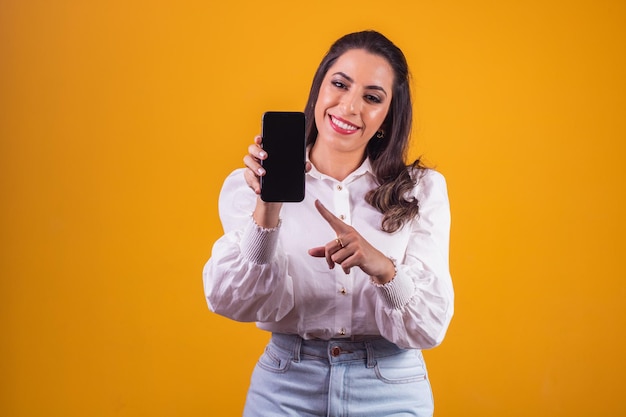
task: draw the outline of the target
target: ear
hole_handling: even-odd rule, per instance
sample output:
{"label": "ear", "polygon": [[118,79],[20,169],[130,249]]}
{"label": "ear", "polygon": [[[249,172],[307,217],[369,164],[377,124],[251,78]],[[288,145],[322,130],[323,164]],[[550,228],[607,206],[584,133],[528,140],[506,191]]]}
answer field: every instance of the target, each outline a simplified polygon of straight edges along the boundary
{"label": "ear", "polygon": [[391,116],[390,111],[389,109],[385,118],[382,123],[377,130],[377,131],[371,139],[381,139],[380,137],[381,133],[384,136],[388,136],[387,133],[388,133],[391,126],[391,121],[392,117]]}

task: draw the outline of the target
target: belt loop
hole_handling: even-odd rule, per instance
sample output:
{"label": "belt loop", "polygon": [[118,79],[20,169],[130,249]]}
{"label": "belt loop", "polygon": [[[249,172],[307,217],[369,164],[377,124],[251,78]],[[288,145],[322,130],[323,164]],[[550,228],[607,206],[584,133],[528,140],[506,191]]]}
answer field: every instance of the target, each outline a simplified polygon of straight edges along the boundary
{"label": "belt loop", "polygon": [[364,342],[367,354],[367,368],[373,368],[376,364],[376,360],[375,356],[374,349],[370,341],[366,341]]}
{"label": "belt loop", "polygon": [[293,353],[293,361],[297,363],[300,362],[302,339],[300,336],[296,335],[294,336]]}

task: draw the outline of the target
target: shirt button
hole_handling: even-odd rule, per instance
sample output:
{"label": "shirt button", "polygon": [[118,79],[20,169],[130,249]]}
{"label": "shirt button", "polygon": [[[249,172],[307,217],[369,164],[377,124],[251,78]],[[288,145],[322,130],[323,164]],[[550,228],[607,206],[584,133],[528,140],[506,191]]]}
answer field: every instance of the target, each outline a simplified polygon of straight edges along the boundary
{"label": "shirt button", "polygon": [[342,214],[338,217],[343,221],[344,219],[345,221],[346,216]]}
{"label": "shirt button", "polygon": [[346,288],[341,288],[340,292],[342,295],[346,295],[347,293],[347,292]]}
{"label": "shirt button", "polygon": [[343,189],[343,188],[341,184],[338,184],[336,187],[337,190],[340,191]]}
{"label": "shirt button", "polygon": [[343,336],[346,335],[346,330],[343,328],[342,327],[339,331],[339,335]]}
{"label": "shirt button", "polygon": [[334,357],[336,357],[340,355],[341,353],[341,348],[337,346],[335,346],[331,348],[331,355]]}

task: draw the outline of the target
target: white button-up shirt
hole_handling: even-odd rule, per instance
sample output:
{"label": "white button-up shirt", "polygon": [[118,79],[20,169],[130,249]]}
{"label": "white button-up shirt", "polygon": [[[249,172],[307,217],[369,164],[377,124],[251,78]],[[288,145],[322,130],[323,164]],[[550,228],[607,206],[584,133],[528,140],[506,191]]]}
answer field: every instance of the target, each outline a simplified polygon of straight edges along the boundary
{"label": "white button-up shirt", "polygon": [[[314,166],[306,175],[306,198],[301,203],[284,203],[281,211],[279,228],[262,229],[251,220],[257,197],[245,182],[242,169],[235,170],[225,181],[219,199],[219,213],[225,233],[213,246],[212,254],[203,271],[204,287],[209,307],[212,311],[238,321],[255,321],[260,328],[273,332],[297,334],[306,339],[316,338],[323,339],[380,335],[403,348],[431,348],[442,341],[453,314],[453,288],[449,270],[449,247],[450,213],[446,184],[442,175],[432,170],[423,171],[413,192],[419,202],[419,215],[393,234],[381,230],[382,214],[364,200],[366,193],[377,186],[370,164],[367,160],[343,181],[338,181],[317,171]],[[315,208],[313,201],[317,199],[342,220],[353,227],[373,246],[397,262],[397,274],[392,281],[384,285],[375,285],[359,267],[353,267],[347,275],[341,267],[329,268],[325,259],[309,256],[308,249],[324,245],[336,237],[332,229]]]}

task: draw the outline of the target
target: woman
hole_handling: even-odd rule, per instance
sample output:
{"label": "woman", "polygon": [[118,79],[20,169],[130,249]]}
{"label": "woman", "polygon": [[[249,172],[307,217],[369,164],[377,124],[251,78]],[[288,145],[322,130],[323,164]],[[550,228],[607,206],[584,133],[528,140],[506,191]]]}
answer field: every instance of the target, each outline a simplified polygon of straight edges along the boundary
{"label": "woman", "polygon": [[268,157],[258,136],[244,158],[246,168],[236,170],[226,180],[219,199],[220,214],[225,233],[216,243],[204,271],[205,290],[210,310],[239,321],[255,321],[260,328],[273,334],[253,373],[243,416],[430,416],[433,412],[433,401],[421,350],[441,343],[453,313],[453,291],[448,264],[450,215],[446,186],[441,174],[421,166],[417,160],[408,167],[405,163],[412,117],[408,67],[402,51],[380,33],[367,31],[346,35],[333,44],[315,74],[306,108],[308,157],[305,200],[300,203],[266,203],[259,198],[263,159]]}

